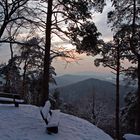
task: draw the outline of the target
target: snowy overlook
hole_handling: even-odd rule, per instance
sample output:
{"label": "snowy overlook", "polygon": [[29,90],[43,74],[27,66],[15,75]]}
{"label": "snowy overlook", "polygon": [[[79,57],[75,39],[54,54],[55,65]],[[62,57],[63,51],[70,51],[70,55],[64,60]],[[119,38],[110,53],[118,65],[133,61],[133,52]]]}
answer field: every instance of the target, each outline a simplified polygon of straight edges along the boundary
{"label": "snowy overlook", "polygon": [[12,105],[6,105],[0,104],[0,136],[1,140],[72,140],[73,138],[76,140],[113,140],[112,138],[100,129],[93,125],[87,121],[76,117],[74,116],[62,113],[60,115],[59,130],[58,134],[52,134],[50,135],[45,132],[45,124],[41,117],[39,107],[34,106],[30,105],[22,105],[21,104],[19,108],[16,108]]}

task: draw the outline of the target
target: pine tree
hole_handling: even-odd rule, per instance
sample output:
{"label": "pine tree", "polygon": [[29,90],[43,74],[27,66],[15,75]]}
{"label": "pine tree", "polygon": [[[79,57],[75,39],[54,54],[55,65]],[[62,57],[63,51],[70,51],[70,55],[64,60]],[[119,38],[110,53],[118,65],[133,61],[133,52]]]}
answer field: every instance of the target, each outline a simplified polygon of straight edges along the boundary
{"label": "pine tree", "polygon": [[[90,26],[95,27],[95,26],[92,22],[90,25],[88,21],[87,23],[87,19],[91,19],[91,14],[90,9],[91,11],[92,7],[98,7],[97,10],[101,11],[103,6],[100,5],[105,2],[103,1],[89,1],[83,0],[79,1],[73,0],[59,0],[55,1],[51,0],[48,0],[47,3],[45,1],[43,7],[45,8],[45,6],[44,5],[47,4],[46,9],[47,7],[47,12],[41,8],[40,13],[46,13],[46,21],[42,22],[43,26],[44,28],[45,26],[45,49],[44,62],[44,66],[42,90],[42,105],[44,105],[45,101],[48,100],[49,94],[49,70],[50,60],[51,40],[52,34],[54,34],[61,39],[63,40],[61,41],[73,39],[71,40],[72,44],[77,45],[77,44],[80,40],[80,39],[85,37],[84,34],[88,34],[84,31],[83,34],[81,28],[82,30],[83,22],[85,27],[86,23]],[[77,29],[80,29],[78,34],[81,36],[74,36],[76,35],[72,32]],[[96,33],[94,36],[94,44],[96,44]],[[84,43],[84,41],[83,41],[79,44]],[[93,32],[95,31],[97,30],[93,30]],[[65,28],[64,26],[65,24]]]}
{"label": "pine tree", "polygon": [[16,61],[15,56],[14,58],[9,60],[8,64],[3,65],[0,69],[0,73],[3,74],[6,82],[4,86],[4,91],[7,92],[16,94],[20,94],[21,82],[20,67],[18,67],[17,63],[16,65]]}
{"label": "pine tree", "polygon": [[130,92],[126,95],[125,100],[125,106],[121,111],[121,120],[122,126],[121,124],[122,128],[121,126],[122,133],[135,133],[135,124],[136,120],[135,122],[136,107],[136,103],[137,99],[136,97],[136,93]]}
{"label": "pine tree", "polygon": [[140,42],[139,44],[140,36],[140,25],[139,20],[140,8],[138,4],[138,0],[112,0],[114,8],[115,8],[114,11],[109,12],[108,15],[109,23],[112,23],[112,29],[115,31],[119,32],[119,37],[122,38],[123,46],[125,49],[123,50],[125,55],[127,59],[133,63],[137,64],[137,75],[138,81],[137,100],[137,106],[136,125],[136,130],[137,134],[140,134],[140,52]]}

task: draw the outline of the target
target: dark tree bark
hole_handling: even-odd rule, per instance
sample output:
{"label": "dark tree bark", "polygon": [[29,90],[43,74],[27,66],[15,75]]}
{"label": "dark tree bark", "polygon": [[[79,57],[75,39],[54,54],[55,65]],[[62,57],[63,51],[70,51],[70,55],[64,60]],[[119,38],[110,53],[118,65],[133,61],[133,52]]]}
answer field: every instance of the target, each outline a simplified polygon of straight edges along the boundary
{"label": "dark tree bark", "polygon": [[117,56],[116,61],[117,59],[116,63],[117,61],[117,65],[116,72],[117,72],[116,75],[116,139],[119,140],[120,140],[120,117],[119,119],[120,111],[120,98],[119,100],[120,96],[120,90],[119,92],[120,88],[119,82],[120,70],[120,54],[119,45],[118,45],[116,50]]}
{"label": "dark tree bark", "polygon": [[5,30],[8,23],[7,21],[9,21],[9,17],[8,12],[9,12],[8,7],[8,1],[6,0],[5,3],[5,4],[4,17],[5,15],[4,20],[4,21],[1,27],[0,28],[0,38],[1,38]]}
{"label": "dark tree bark", "polygon": [[10,43],[10,49],[11,55],[11,59],[13,59],[14,55],[12,43]]}
{"label": "dark tree bark", "polygon": [[8,23],[6,22],[4,22],[0,29],[0,38],[1,38],[5,30]]}
{"label": "dark tree bark", "polygon": [[137,112],[136,125],[136,133],[140,135],[140,58],[139,56],[138,63],[138,72],[137,70],[138,78],[138,84],[137,97],[137,110],[136,108]]}
{"label": "dark tree bark", "polygon": [[48,0],[48,9],[47,13],[46,26],[46,35],[45,50],[44,63],[44,67],[43,80],[42,87],[43,85],[42,91],[41,104],[43,107],[46,101],[47,99],[48,101],[49,95],[49,72],[50,60],[50,56],[51,40],[51,29],[52,21],[51,23],[52,15],[52,10],[53,0]]}
{"label": "dark tree bark", "polygon": [[25,61],[24,68],[23,67],[24,72],[23,70],[23,77],[22,75],[23,79],[22,84],[22,89],[21,98],[23,98],[26,102],[27,100],[27,98],[26,95],[27,97],[26,90],[27,92],[26,83],[27,85],[26,80],[26,74],[28,63],[27,65],[28,61],[27,63],[28,59],[28,57]]}
{"label": "dark tree bark", "polygon": [[130,45],[132,52],[136,55],[138,63],[137,66],[137,70],[138,82],[137,97],[137,101],[136,112],[137,110],[136,115],[136,133],[139,134],[140,134],[140,55],[135,48],[136,48],[135,41],[134,36],[135,38],[136,30],[136,0],[133,0],[133,14],[132,29],[132,36],[131,40]]}

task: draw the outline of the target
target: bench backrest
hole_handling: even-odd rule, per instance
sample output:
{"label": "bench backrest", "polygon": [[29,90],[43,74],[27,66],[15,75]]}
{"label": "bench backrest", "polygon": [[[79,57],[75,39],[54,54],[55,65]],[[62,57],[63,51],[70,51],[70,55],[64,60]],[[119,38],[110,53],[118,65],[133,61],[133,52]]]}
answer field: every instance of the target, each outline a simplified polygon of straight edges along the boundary
{"label": "bench backrest", "polygon": [[42,111],[44,118],[47,118],[48,115],[51,107],[50,101],[46,101],[45,105],[42,109]]}
{"label": "bench backrest", "polygon": [[52,114],[51,111],[51,105],[50,101],[46,101],[45,106],[40,110],[42,111],[40,111],[43,119],[44,119],[46,123],[47,125],[50,119]]}
{"label": "bench backrest", "polygon": [[21,96],[17,94],[7,93],[0,92],[0,97],[9,98],[22,99],[19,97]]}
{"label": "bench backrest", "polygon": [[19,94],[8,93],[0,92],[0,103],[5,104],[13,104],[14,103],[16,108],[17,107],[20,106],[18,105],[24,103],[24,100],[21,99]]}

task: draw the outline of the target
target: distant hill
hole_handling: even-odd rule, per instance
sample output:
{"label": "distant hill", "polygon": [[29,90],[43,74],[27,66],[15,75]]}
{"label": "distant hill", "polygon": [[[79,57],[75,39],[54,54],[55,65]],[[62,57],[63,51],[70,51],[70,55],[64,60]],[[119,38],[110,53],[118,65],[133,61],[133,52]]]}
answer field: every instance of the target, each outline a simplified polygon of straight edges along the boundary
{"label": "distant hill", "polygon": [[[107,102],[115,102],[115,85],[113,83],[96,79],[92,78],[84,80],[83,80],[79,78],[79,79],[76,80],[80,82],[76,82],[68,85],[58,87],[58,89],[60,92],[61,97],[66,101],[69,102],[75,102],[80,99],[83,98],[84,98],[92,94],[96,94],[94,96],[99,99],[105,100]],[[121,104],[123,104],[123,98],[126,94],[127,93],[133,89],[131,88],[127,88],[124,86],[120,86],[120,96]],[[86,76],[85,78],[87,78]]]}
{"label": "distant hill", "polygon": [[[94,115],[96,116],[96,123],[102,128],[106,130],[106,128],[104,128],[104,126],[111,129],[106,131],[108,132],[113,130],[110,125],[112,125],[114,122],[115,104],[115,84],[111,82],[101,80],[93,78],[90,78],[90,76],[78,76],[70,75],[66,75],[64,76],[58,77],[56,80],[58,84],[56,88],[58,92],[59,90],[60,95],[59,95],[61,99],[64,104],[68,104],[67,109],[63,109],[68,113],[71,113],[78,116],[86,119],[92,122],[94,122],[93,114]],[[130,87],[120,86],[120,104],[122,108],[124,105],[124,96],[129,92],[133,90],[132,87]],[[108,127],[106,126],[109,125]]]}
{"label": "distant hill", "polygon": [[83,75],[85,76],[81,75],[82,76],[78,75],[72,75],[66,74],[68,75],[64,75],[56,77],[55,76],[56,85],[54,84],[50,84],[50,89],[51,91],[56,88],[61,87],[63,87],[67,85],[72,85],[70,84],[76,83],[80,81],[82,81],[91,77],[89,76]]}
{"label": "distant hill", "polygon": [[[51,84],[50,85],[50,89],[54,89],[55,88],[64,86],[79,82],[84,80],[92,78],[100,80],[109,82],[114,83],[115,83],[115,75],[111,74],[104,74],[100,73],[102,74],[96,73],[90,73],[87,75],[82,74],[78,73],[80,74],[75,74],[71,75],[73,74],[68,74],[60,76],[56,76],[55,78],[57,85]],[[128,82],[127,79],[125,82],[124,77],[121,76],[120,79],[120,85],[126,86]],[[130,86],[137,87],[133,85],[132,85]]]}
{"label": "distant hill", "polygon": [[58,86],[60,87],[68,85],[79,82],[80,81],[82,81],[90,78],[92,76],[84,75],[62,75],[64,76],[60,76],[55,78]]}
{"label": "distant hill", "polygon": [[76,74],[78,75],[65,74],[67,75],[58,76],[58,78],[56,75],[55,79],[57,84],[58,85],[50,84],[50,89],[57,88],[55,87],[60,87],[68,85],[82,81],[87,79],[94,78],[107,81],[113,82],[114,80],[113,81],[113,76],[109,75],[103,75],[105,76],[97,74],[82,75],[78,74],[80,75]]}
{"label": "distant hill", "polygon": [[[115,84],[111,82],[101,80],[93,78],[89,78],[92,76],[88,75],[86,76],[74,75],[62,75],[64,76],[56,77],[56,80],[57,84],[55,87],[60,93],[60,96],[63,101],[69,103],[77,103],[80,99],[80,102],[84,102],[84,100],[88,100],[88,98],[93,98],[94,96],[94,100],[97,102],[101,102],[107,105],[106,106],[106,107],[111,109],[114,113],[115,103]],[[120,86],[120,105],[123,106],[124,104],[124,96],[129,92],[133,90],[133,88],[132,87]],[[54,89],[54,87],[51,87],[52,89],[50,90]]]}

